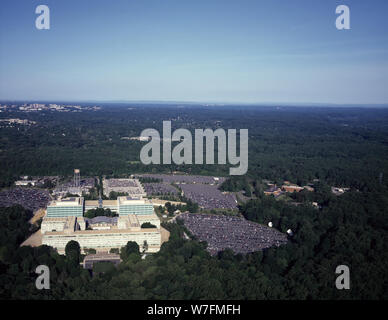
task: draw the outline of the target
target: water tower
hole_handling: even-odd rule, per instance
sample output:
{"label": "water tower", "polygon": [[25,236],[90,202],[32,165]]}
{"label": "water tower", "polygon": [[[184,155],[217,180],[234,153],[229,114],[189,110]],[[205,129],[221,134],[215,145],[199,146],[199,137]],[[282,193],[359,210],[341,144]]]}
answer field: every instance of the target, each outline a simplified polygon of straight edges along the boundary
{"label": "water tower", "polygon": [[74,169],[74,186],[75,188],[79,188],[80,186],[80,170],[78,169]]}

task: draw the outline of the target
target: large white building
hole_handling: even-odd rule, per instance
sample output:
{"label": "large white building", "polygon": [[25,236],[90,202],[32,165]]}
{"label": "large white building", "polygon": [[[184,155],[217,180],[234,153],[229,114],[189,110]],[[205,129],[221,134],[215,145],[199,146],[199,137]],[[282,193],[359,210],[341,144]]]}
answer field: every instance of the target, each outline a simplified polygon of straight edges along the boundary
{"label": "large white building", "polygon": [[[41,224],[42,244],[48,245],[56,248],[59,253],[64,253],[65,248],[67,243],[72,240],[77,241],[80,245],[82,252],[86,249],[95,249],[96,251],[105,252],[113,248],[120,248],[126,245],[128,241],[135,241],[142,250],[146,242],[147,248],[147,252],[156,252],[160,250],[161,240],[160,220],[154,212],[152,203],[148,200],[140,198],[120,197],[116,200],[116,204],[110,201],[109,206],[117,206],[118,217],[97,217],[92,219],[88,219],[83,217],[87,202],[81,197],[71,198],[53,201],[47,208],[47,212]],[[148,222],[157,228],[141,228],[142,224]]]}
{"label": "large white building", "polygon": [[75,216],[82,217],[84,212],[84,197],[72,197],[70,198],[66,198],[52,201],[47,207],[47,212],[46,217],[60,217]]}
{"label": "large white building", "polygon": [[85,200],[85,212],[91,209],[103,208],[108,209],[120,215],[134,214],[139,215],[148,215],[153,214],[153,201],[140,197],[122,196],[115,200]]}

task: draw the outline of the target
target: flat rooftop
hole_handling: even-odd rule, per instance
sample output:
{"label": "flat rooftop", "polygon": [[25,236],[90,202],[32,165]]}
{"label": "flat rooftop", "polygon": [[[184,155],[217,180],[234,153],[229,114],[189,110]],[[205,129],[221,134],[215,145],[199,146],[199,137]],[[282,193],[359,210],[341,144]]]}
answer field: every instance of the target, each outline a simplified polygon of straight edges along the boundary
{"label": "flat rooftop", "polygon": [[63,222],[67,221],[68,217],[67,216],[65,217],[49,217],[45,216],[44,219],[45,222]]}
{"label": "flat rooftop", "polygon": [[118,254],[104,253],[95,253],[97,254],[92,254],[85,256],[84,261],[84,262],[88,261],[92,261],[111,260],[121,260],[119,255]]}
{"label": "flat rooftop", "polygon": [[123,197],[118,197],[118,201],[119,205],[129,205],[148,204],[152,204],[152,202],[150,200],[142,198],[143,197],[137,197],[125,196],[121,196]]}
{"label": "flat rooftop", "polygon": [[83,197],[72,197],[70,198],[65,198],[52,201],[49,205],[50,206],[79,206],[83,205],[84,199]]}
{"label": "flat rooftop", "polygon": [[[118,201],[116,200],[103,200],[102,202],[102,206],[116,206],[118,205]],[[98,207],[99,205],[99,200],[85,200],[85,206],[94,206]]]}

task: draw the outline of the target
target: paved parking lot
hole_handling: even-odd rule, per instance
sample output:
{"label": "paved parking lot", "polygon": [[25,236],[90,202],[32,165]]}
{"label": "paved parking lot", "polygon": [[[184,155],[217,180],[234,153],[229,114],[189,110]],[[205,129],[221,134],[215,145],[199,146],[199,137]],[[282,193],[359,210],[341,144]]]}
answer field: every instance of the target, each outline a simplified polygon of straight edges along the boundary
{"label": "paved parking lot", "polygon": [[50,196],[48,190],[29,188],[16,188],[14,189],[6,190],[0,192],[0,207],[9,207],[18,204],[29,210],[34,212],[40,208],[46,208],[46,207],[50,200]]}
{"label": "paved parking lot", "polygon": [[213,255],[228,248],[232,250],[236,253],[240,253],[244,254],[265,249],[274,246],[279,246],[287,242],[287,235],[282,233],[275,229],[264,226],[247,220],[243,218],[219,215],[212,215],[184,213],[180,215],[178,219],[182,219],[187,229],[201,241],[206,241],[208,244],[207,250]]}

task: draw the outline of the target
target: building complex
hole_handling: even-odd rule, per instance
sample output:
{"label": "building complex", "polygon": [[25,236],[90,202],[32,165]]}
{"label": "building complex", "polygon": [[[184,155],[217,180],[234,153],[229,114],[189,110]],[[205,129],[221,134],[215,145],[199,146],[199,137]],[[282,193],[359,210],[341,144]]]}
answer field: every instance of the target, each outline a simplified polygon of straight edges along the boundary
{"label": "building complex", "polygon": [[[152,202],[146,199],[140,197],[134,198],[127,196],[112,200],[85,201],[83,197],[73,197],[52,201],[47,207],[47,212],[41,224],[42,244],[51,246],[57,249],[58,253],[64,253],[66,245],[69,241],[73,240],[78,242],[83,252],[87,249],[94,249],[98,252],[107,252],[114,248],[120,248],[126,245],[128,241],[135,241],[139,246],[141,250],[147,250],[147,252],[155,252],[159,251],[161,243],[161,237],[160,220],[154,212]],[[117,213],[119,217],[98,217],[91,219],[84,217],[84,212],[90,209],[99,208],[108,208]],[[142,228],[142,224],[148,222],[155,226],[154,228]]]}

